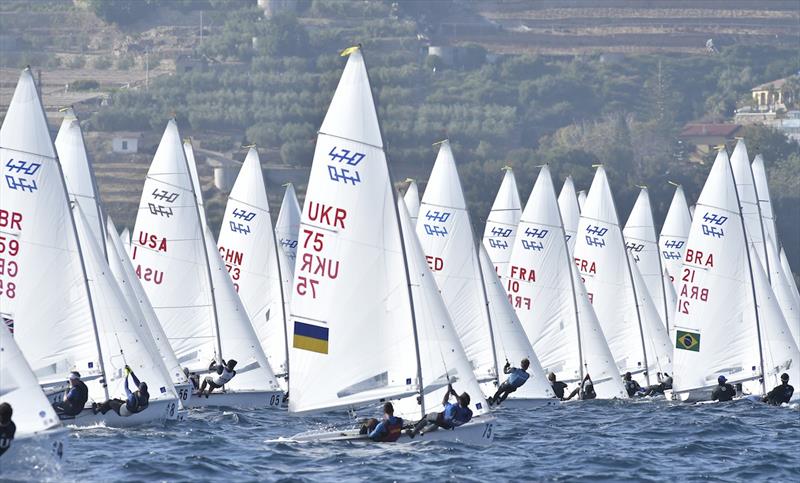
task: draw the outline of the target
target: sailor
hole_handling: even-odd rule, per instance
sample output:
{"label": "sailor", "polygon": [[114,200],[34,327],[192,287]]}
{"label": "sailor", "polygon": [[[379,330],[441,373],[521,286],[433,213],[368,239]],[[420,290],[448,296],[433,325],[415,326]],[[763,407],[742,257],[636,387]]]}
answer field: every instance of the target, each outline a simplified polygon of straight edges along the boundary
{"label": "sailor", "polygon": [[69,389],[65,393],[62,401],[52,404],[59,418],[77,416],[83,409],[88,400],[89,395],[87,386],[81,379],[80,373],[74,371],[70,373],[68,381],[70,385]]}
{"label": "sailor", "polygon": [[202,396],[207,386],[209,388],[207,393],[205,394],[207,398],[214,389],[220,388],[231,380],[236,375],[236,371],[234,369],[237,364],[237,361],[233,359],[229,359],[226,363],[223,359],[221,364],[217,364],[213,360],[209,368],[209,371],[215,371],[217,375],[215,377],[211,376],[206,376],[203,381],[198,392],[198,396]]}
{"label": "sailor", "polygon": [[591,379],[589,374],[587,373],[582,382],[580,386],[572,391],[568,397],[563,400],[570,400],[577,394],[579,394],[579,400],[588,400],[595,399],[597,396]]}
{"label": "sailor", "polygon": [[630,372],[626,372],[623,378],[624,386],[629,397],[636,397],[641,395],[640,393],[642,389],[638,382],[632,379],[632,376]]}
{"label": "sailor", "polygon": [[501,384],[495,394],[487,400],[490,405],[497,404],[501,404],[510,394],[514,392],[520,387],[525,384],[529,377],[527,370],[530,364],[528,358],[521,359],[521,368],[512,367],[507,360],[503,370],[505,374],[509,374],[507,380]]}
{"label": "sailor", "polygon": [[[120,417],[127,417],[145,410],[149,404],[149,394],[147,384],[140,381],[127,364],[125,367],[126,375],[124,387],[127,397],[125,401],[117,398],[109,400],[99,405],[93,405],[93,411],[96,415],[97,411],[105,414],[110,410],[114,410]],[[128,376],[131,377],[138,390],[134,392],[129,390]]]}
{"label": "sailor", "polygon": [[556,381],[556,376],[554,372],[549,372],[548,376],[551,386],[556,396],[560,400],[564,400],[564,392],[567,387],[567,384],[561,381]]}
{"label": "sailor", "polygon": [[789,385],[789,376],[786,372],[781,375],[782,383],[771,390],[763,399],[763,401],[771,405],[779,406],[784,403],[789,403],[794,391],[793,386]]}
{"label": "sailor", "polygon": [[659,384],[649,386],[643,395],[646,396],[651,396],[655,395],[662,394],[668,389],[671,389],[672,387],[673,378],[667,373],[663,374],[659,372],[657,376]]}
{"label": "sailor", "polygon": [[711,395],[712,399],[718,401],[722,402],[727,401],[731,401],[736,394],[736,391],[734,387],[726,382],[727,380],[723,374],[718,377],[718,386],[714,388]]}
{"label": "sailor", "polygon": [[196,372],[190,372],[189,368],[184,367],[183,372],[185,376],[191,383],[194,390],[198,389],[200,385],[199,376]]}
{"label": "sailor", "polygon": [[[443,398],[442,403],[444,410],[441,412],[428,414],[422,419],[414,424],[413,429],[408,429],[406,433],[409,437],[413,438],[419,433],[428,425],[439,427],[446,429],[453,429],[471,420],[472,416],[472,412],[469,408],[470,398],[469,394],[465,392],[460,395],[458,395],[450,383]],[[449,402],[450,395],[456,396],[457,400],[457,404],[453,404]]]}
{"label": "sailor", "polygon": [[393,406],[389,401],[383,405],[383,420],[380,422],[373,418],[366,424],[362,428],[362,434],[367,434],[372,441],[379,442],[395,442],[401,434],[403,425],[403,418],[395,417]]}
{"label": "sailor", "polygon": [[0,404],[0,456],[8,450],[14,437],[16,430],[15,424],[12,420],[13,409],[9,403],[4,402]]}

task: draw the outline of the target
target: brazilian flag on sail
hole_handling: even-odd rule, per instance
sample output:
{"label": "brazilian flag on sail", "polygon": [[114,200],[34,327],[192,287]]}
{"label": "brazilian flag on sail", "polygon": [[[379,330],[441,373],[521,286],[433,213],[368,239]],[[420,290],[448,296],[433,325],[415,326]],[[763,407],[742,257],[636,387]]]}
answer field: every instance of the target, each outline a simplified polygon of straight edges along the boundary
{"label": "brazilian flag on sail", "polygon": [[687,331],[676,330],[676,348],[690,351],[699,352],[700,342],[700,335],[701,334]]}

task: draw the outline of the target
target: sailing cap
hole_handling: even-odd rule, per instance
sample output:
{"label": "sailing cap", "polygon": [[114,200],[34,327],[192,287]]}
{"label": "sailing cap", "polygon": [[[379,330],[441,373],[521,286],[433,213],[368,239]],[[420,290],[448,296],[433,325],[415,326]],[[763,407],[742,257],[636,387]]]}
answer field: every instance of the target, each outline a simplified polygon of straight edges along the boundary
{"label": "sailing cap", "polygon": [[81,377],[79,372],[75,371],[71,371],[69,376],[69,380],[80,380]]}
{"label": "sailing cap", "polygon": [[781,378],[782,381],[787,381],[789,380],[789,376],[788,373],[783,373],[780,378]]}
{"label": "sailing cap", "polygon": [[718,378],[718,382],[721,383],[725,383],[727,380],[725,376],[724,375],[720,375]]}

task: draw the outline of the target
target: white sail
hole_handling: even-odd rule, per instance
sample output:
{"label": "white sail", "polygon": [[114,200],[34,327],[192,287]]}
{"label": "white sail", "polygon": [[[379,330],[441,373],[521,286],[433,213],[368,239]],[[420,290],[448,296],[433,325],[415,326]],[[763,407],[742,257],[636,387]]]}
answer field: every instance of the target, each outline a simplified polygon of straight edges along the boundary
{"label": "white sail", "polygon": [[278,257],[285,257],[283,250],[276,246],[276,235],[273,230],[266,190],[258,154],[254,148],[250,148],[227,202],[218,241],[218,248],[232,281],[272,368],[282,374],[287,373],[287,346],[286,339],[283,289]]}
{"label": "white sail", "polygon": [[486,222],[483,238],[483,244],[495,268],[497,274],[505,273],[513,244],[522,209],[517,186],[513,171],[510,167],[506,167],[503,179]]}
{"label": "white sail", "polygon": [[730,162],[736,184],[742,215],[745,225],[748,243],[752,243],[755,247],[753,254],[759,257],[762,267],[769,268],[765,243],[764,229],[762,225],[762,220],[759,199],[759,195],[756,190],[755,181],[744,139],[739,139],[730,158]]}
{"label": "white sail", "polygon": [[568,247],[570,255],[574,253],[574,249],[580,215],[580,208],[575,190],[574,184],[571,176],[567,176],[558,197],[558,205]]}
{"label": "white sail", "polygon": [[40,433],[60,426],[59,419],[48,400],[43,393],[34,374],[5,324],[0,324],[0,403],[9,403],[13,410],[13,420],[16,426],[15,438],[20,439]]}
{"label": "white sail", "polygon": [[105,375],[109,393],[112,397],[120,397],[125,395],[123,384],[126,378],[125,366],[129,365],[139,379],[146,382],[150,389],[151,401],[175,399],[177,398],[170,376],[161,358],[156,356],[158,352],[146,322],[130,308],[124,295],[118,285],[100,247],[96,241],[89,221],[84,215],[79,203],[75,205],[76,228],[81,246],[98,329],[99,342],[103,352]]}
{"label": "white sail", "polygon": [[758,196],[761,216],[765,239],[771,239],[776,252],[780,250],[780,241],[778,237],[775,219],[764,161],[762,155],[758,153],[755,157],[751,165],[755,186]]}
{"label": "white sail", "polygon": [[[524,329],[545,371],[555,373],[559,380],[570,383],[579,383],[587,372],[591,375],[599,398],[622,397],[623,393],[618,371],[607,343],[575,269],[565,238],[559,207],[549,169],[545,166],[541,170],[521,218],[508,270],[503,279],[506,289]],[[573,193],[574,204],[577,210],[577,201]]]}
{"label": "white sail", "polygon": [[597,171],[581,214],[574,257],[617,365],[621,373],[628,372],[639,375],[639,379],[650,383],[650,375],[659,372],[669,372],[671,366],[668,335],[663,325],[652,320],[651,307],[655,310],[644,286],[637,283],[638,268],[629,261],[607,177],[602,165]]}
{"label": "white sail", "polygon": [[464,349],[480,382],[494,381],[498,376],[498,369],[493,348],[494,343],[487,311],[486,300],[473,232],[450,145],[446,140],[441,146],[422,200],[416,231]]}
{"label": "white sail", "polygon": [[131,240],[131,234],[129,229],[126,226],[119,235],[126,253],[130,256]]}
{"label": "white sail", "polygon": [[[289,278],[293,275],[299,236],[299,230],[301,219],[301,211],[292,183],[287,183],[284,195],[275,227],[276,234],[280,245],[285,254],[289,264]],[[291,292],[284,292],[288,296]]]}
{"label": "white sail", "polygon": [[796,345],[800,346],[800,308],[793,292],[792,287],[787,276],[784,272],[779,253],[775,248],[775,244],[768,234],[766,241],[766,245],[768,252],[770,272],[771,287],[781,311]]}
{"label": "white sail", "polygon": [[181,365],[195,371],[206,370],[210,361],[218,357],[217,327],[202,229],[192,183],[179,133],[175,121],[169,121],[145,180],[132,240],[131,259],[138,276]]}
{"label": "white sail", "polygon": [[[403,199],[398,199],[398,205],[402,234],[405,243],[408,272],[415,317],[421,369],[424,386],[424,406],[425,412],[435,411],[440,405],[449,380],[459,392],[467,392],[471,397],[471,405],[476,415],[488,413],[488,405],[461,344],[439,290],[416,235]],[[418,416],[423,408],[419,407],[416,395],[404,399],[395,405],[395,410],[406,417]],[[399,272],[395,278],[405,278]]]}
{"label": "white sail", "polygon": [[289,411],[297,413],[341,407],[388,398],[398,398],[414,394],[419,390],[418,367],[407,280],[397,275],[405,273],[402,241],[399,232],[394,198],[374,104],[362,54],[357,50],[351,53],[319,133],[303,209],[300,242],[298,247],[290,317],[290,392]]}
{"label": "white sail", "polygon": [[173,383],[181,385],[188,382],[150,302],[139,279],[136,275],[134,268],[112,221],[110,216],[107,221],[106,232],[106,244],[110,269],[125,297],[131,309],[136,320],[144,320],[152,336],[154,344],[157,350],[156,354],[161,357]]}
{"label": "white sail", "polygon": [[582,211],[585,204],[587,198],[587,194],[585,190],[581,190],[577,194],[579,207]]}
{"label": "white sail", "polygon": [[682,269],[677,276],[681,282],[675,322],[676,336],[674,391],[683,399],[708,398],[718,376],[725,375],[732,383],[761,377],[759,344],[748,255],[736,187],[727,154],[722,149],[718,154],[698,200],[686,247]]}
{"label": "white sail", "polygon": [[[679,184],[676,189],[659,236],[659,246],[664,268],[669,275],[676,292],[680,287],[680,281],[676,278],[680,273],[685,247],[692,221],[687,202],[682,188]],[[673,305],[670,310],[675,310]]]}
{"label": "white sail", "polygon": [[97,243],[105,251],[105,225],[103,221],[100,201],[91,162],[88,158],[79,121],[70,107],[66,112],[55,141],[55,146],[62,169],[69,194],[81,207]]}
{"label": "white sail", "polygon": [[190,139],[183,140],[183,147],[194,191],[196,202],[199,210],[200,218],[203,228],[207,227],[207,222],[202,191],[202,186],[200,183],[196,161],[195,159],[193,146]]}
{"label": "white sail", "polygon": [[418,188],[416,181],[412,179],[408,179],[409,183],[404,196],[404,201],[408,210],[411,220],[412,226],[416,226],[420,205],[420,198]]}
{"label": "white sail", "polygon": [[[786,280],[795,300],[795,306],[800,307],[800,293],[797,286],[796,281],[784,249],[785,248],[781,247],[780,252],[780,261],[783,272],[786,278]],[[800,331],[800,327],[797,327],[798,331]]]}
{"label": "white sail", "polygon": [[[16,342],[41,383],[62,381],[69,370],[78,370],[88,379],[102,376],[100,355],[77,237],[64,183],[44,114],[30,70],[26,69],[22,73],[0,130],[0,164],[5,180],[0,186],[0,225],[4,263],[0,296],[0,312],[6,324],[13,325]],[[94,396],[106,397],[100,385],[89,383]]]}
{"label": "white sail", "polygon": [[643,186],[623,230],[623,234],[627,249],[634,259],[645,284],[647,292],[655,305],[662,322],[668,329],[673,316],[670,312],[674,307],[668,308],[666,298],[666,291],[664,285],[662,264],[648,190]]}
{"label": "white sail", "polygon": [[509,363],[514,367],[520,367],[521,359],[528,359],[530,363],[528,370],[529,378],[520,388],[509,396],[509,400],[520,399],[542,399],[555,397],[550,384],[547,380],[543,369],[510,302],[500,279],[497,275],[496,269],[484,246],[480,246],[479,251],[481,268],[486,285],[488,307],[495,340],[495,356],[499,363]]}

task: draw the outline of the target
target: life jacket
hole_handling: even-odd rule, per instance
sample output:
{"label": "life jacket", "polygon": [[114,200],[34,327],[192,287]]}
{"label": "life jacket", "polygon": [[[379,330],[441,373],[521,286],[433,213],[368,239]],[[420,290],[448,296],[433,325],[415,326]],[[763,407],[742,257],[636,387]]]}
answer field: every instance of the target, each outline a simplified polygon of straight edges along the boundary
{"label": "life jacket", "polygon": [[386,436],[380,441],[385,442],[395,442],[400,436],[402,432],[403,424],[402,418],[392,417],[385,422],[385,426],[387,431]]}

